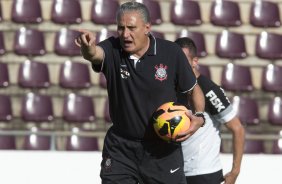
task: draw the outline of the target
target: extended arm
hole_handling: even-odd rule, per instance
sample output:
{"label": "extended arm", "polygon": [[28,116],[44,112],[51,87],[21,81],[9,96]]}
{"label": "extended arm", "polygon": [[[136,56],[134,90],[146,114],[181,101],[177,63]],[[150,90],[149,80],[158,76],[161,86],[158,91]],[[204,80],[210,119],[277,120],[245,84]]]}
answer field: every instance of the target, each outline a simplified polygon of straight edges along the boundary
{"label": "extended arm", "polygon": [[101,64],[104,58],[104,53],[103,49],[95,44],[96,39],[95,35],[91,32],[86,30],[79,30],[80,34],[81,32],[80,36],[75,39],[75,41],[76,45],[80,47],[83,58],[91,62],[91,63],[96,65]]}
{"label": "extended arm", "polygon": [[226,126],[232,133],[233,139],[233,159],[232,170],[229,172],[224,176],[225,180],[225,184],[235,184],[237,178],[240,172],[241,163],[244,149],[245,132],[244,128],[241,123],[237,116],[225,124]]}

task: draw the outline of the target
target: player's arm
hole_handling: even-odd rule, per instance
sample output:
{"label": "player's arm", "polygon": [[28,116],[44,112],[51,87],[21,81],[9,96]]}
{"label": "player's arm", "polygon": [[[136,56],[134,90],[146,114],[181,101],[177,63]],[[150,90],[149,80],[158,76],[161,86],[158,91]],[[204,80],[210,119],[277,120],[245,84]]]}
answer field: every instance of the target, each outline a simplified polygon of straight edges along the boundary
{"label": "player's arm", "polygon": [[101,64],[103,62],[104,56],[104,52],[102,48],[98,46],[97,47],[95,42],[96,40],[95,34],[92,33],[92,32],[85,30],[77,30],[81,33],[75,40],[75,42],[78,47],[80,47],[83,58],[91,62],[92,64],[97,65]]}
{"label": "player's arm", "polygon": [[[202,90],[198,84],[194,86],[194,89],[190,92],[190,96],[188,93],[188,100],[191,107],[193,107],[194,112],[197,113],[203,113],[205,109],[205,100],[204,95],[202,91]],[[193,115],[191,116],[190,117],[191,121],[192,121],[190,129],[190,133],[191,135],[196,132],[199,128],[203,126],[205,122],[205,119],[202,117],[200,117]]]}
{"label": "player's arm", "polygon": [[[205,101],[203,93],[199,85],[197,84],[196,84],[192,91],[188,92],[187,95],[188,102],[193,108],[195,112],[204,112],[205,105]],[[191,124],[189,129],[186,133],[178,135],[178,138],[175,140],[180,142],[185,140],[195,133],[200,127],[204,125],[205,121],[206,120],[202,117],[199,117],[194,115],[190,112],[186,114],[190,119],[191,120]]]}
{"label": "player's arm", "polygon": [[238,117],[235,117],[224,125],[232,132],[233,142],[233,159],[232,170],[229,172],[224,176],[225,180],[225,184],[234,184],[240,172],[241,163],[244,149],[245,132],[244,128],[241,123]]}

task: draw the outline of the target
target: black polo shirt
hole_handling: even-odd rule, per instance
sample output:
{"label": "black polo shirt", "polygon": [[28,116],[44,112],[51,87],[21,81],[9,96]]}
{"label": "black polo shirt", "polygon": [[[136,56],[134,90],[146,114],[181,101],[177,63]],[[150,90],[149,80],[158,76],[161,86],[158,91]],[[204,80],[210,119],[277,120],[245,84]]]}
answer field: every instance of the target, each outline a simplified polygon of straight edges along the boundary
{"label": "black polo shirt", "polygon": [[113,124],[114,131],[123,136],[135,139],[143,139],[148,133],[152,135],[152,127],[150,120],[154,111],[163,103],[171,101],[176,101],[176,88],[179,88],[183,93],[193,89],[196,83],[196,79],[188,62],[183,52],[179,46],[172,42],[150,36],[150,45],[148,51],[140,59],[135,68],[133,60],[129,59],[129,54],[123,51],[120,45],[118,38],[111,37],[97,44],[104,49],[105,57],[103,63],[98,66],[93,66],[94,71],[101,71],[104,73],[107,80],[107,87],[109,100],[110,114]]}

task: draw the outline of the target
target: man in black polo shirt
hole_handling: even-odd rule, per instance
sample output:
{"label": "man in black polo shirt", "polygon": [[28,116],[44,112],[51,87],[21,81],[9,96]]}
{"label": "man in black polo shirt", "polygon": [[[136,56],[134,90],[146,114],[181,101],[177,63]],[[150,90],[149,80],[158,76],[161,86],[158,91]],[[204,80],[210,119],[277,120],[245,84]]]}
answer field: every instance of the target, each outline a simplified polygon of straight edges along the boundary
{"label": "man in black polo shirt", "polygon": [[104,73],[107,80],[107,86],[109,101],[110,113],[113,125],[108,131],[104,141],[103,154],[103,159],[101,165],[101,178],[103,184],[111,184],[115,183],[122,184],[186,184],[183,168],[183,161],[181,147],[180,143],[188,138],[200,127],[204,124],[204,119],[199,112],[197,117],[188,112],[187,113],[191,120],[191,127],[188,132],[178,137],[174,143],[168,143],[158,138],[154,132],[151,120],[154,111],[162,104],[169,101],[176,101],[176,90],[178,89],[184,93],[188,93],[192,103],[196,111],[204,111],[204,98],[201,90],[198,86],[192,70],[187,60],[180,47],[172,42],[155,38],[150,33],[151,26],[149,13],[145,5],[135,2],[128,2],[121,5],[117,13],[117,29],[119,38],[111,37],[95,46],[95,35],[90,32],[85,30],[81,30],[81,34],[75,41],[78,46],[81,47],[81,52],[84,58],[92,63],[92,66],[95,71]]}

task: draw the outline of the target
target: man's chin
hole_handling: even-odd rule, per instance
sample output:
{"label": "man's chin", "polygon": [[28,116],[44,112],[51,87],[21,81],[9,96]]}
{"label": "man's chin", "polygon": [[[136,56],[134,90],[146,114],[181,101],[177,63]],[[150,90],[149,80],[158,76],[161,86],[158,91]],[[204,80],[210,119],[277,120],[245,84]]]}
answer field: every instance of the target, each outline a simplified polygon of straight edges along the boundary
{"label": "man's chin", "polygon": [[134,52],[134,49],[133,48],[125,47],[123,48],[125,52],[132,53]]}

